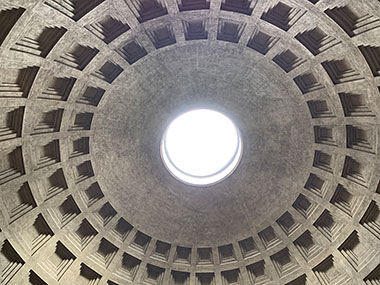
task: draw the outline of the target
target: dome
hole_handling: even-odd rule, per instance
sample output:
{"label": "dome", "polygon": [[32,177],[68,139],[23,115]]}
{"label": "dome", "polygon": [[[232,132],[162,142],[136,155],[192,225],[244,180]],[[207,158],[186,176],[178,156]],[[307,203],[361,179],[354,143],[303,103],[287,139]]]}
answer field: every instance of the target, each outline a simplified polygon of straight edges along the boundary
{"label": "dome", "polygon": [[[113,284],[188,285],[301,285],[380,284],[380,175],[379,171],[380,53],[380,1],[326,0],[53,0],[34,1],[0,1],[0,204],[0,256],[1,284],[62,284],[91,285]],[[224,177],[200,183],[185,181],[174,171],[182,160],[168,165],[167,138],[172,122],[195,110],[211,110],[229,120],[222,126],[235,132],[234,149],[217,154],[223,166],[209,173],[217,173],[225,166],[227,170]],[[183,132],[181,145],[191,146]],[[202,171],[199,166],[192,169],[195,178]]]}

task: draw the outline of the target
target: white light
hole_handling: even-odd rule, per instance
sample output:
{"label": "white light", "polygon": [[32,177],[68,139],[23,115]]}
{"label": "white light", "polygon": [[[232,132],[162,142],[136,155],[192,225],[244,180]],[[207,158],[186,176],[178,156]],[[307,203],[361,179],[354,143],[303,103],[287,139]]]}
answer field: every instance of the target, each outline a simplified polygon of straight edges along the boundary
{"label": "white light", "polygon": [[161,155],[166,166],[173,176],[182,181],[188,184],[202,186],[216,183],[227,177],[236,167],[240,160],[242,149],[242,144],[239,131],[228,117],[216,111],[205,109],[196,109],[183,114],[176,118],[169,126],[164,134],[161,144]]}

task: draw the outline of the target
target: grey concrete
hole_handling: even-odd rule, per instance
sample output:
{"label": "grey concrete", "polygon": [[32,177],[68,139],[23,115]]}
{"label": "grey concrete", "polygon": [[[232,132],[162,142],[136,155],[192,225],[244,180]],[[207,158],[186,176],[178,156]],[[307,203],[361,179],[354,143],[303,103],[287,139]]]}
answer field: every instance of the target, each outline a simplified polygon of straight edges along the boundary
{"label": "grey concrete", "polygon": [[[299,13],[289,15],[288,31],[278,16],[270,17],[278,1],[252,1],[252,16],[220,9],[221,1],[211,0],[210,9],[179,11],[177,0],[161,1],[169,13],[141,23],[132,2],[122,0],[83,1],[86,14],[76,22],[72,19],[82,11],[74,5],[65,10],[56,5],[61,0],[33,1],[0,1],[0,40],[0,170],[0,268],[4,284],[207,284],[204,273],[214,273],[213,284],[377,284],[380,280],[378,266],[380,262],[379,173],[379,87],[380,5],[378,1],[321,0],[317,1],[295,0],[280,1]],[[159,143],[166,126],[177,115],[196,106],[217,109],[232,118],[242,132],[244,147],[242,160],[235,172],[223,182],[203,189],[187,186],[174,179],[163,166],[159,154]],[[358,30],[353,24],[346,33],[325,11],[339,6],[348,6],[359,18],[367,14],[373,17],[371,23]],[[185,40],[186,27],[181,21],[204,21],[208,37],[202,40]],[[329,39],[319,44],[303,44],[294,37],[318,26]],[[101,38],[118,33],[119,26],[105,25],[103,21],[108,15],[132,27],[107,44]],[[120,51],[132,41],[138,42],[148,54],[131,65],[126,61],[138,55],[135,50],[129,49],[129,55]],[[249,47],[253,35],[259,31],[275,39],[263,55],[266,43],[256,41],[256,50]],[[152,37],[152,31],[169,26],[168,43],[177,43],[157,49],[163,42]],[[59,40],[54,33],[40,36],[43,27],[64,27],[67,31]],[[101,88],[106,92],[101,97],[83,98],[87,87]],[[181,259],[176,246],[191,248],[188,260]],[[55,81],[53,77],[77,79],[72,89],[65,89],[69,81]],[[236,34],[231,34],[221,23],[236,23]],[[187,281],[175,283],[178,271],[188,273]],[[243,245],[250,236],[256,244],[246,252]],[[32,70],[22,76],[21,68],[40,67],[35,75]],[[156,250],[157,240],[170,244],[162,250]],[[315,127],[331,129],[327,133],[323,131],[315,137]],[[52,48],[46,57],[42,57],[48,42]],[[315,82],[299,75],[314,74]],[[25,8],[22,16],[10,8]],[[95,23],[109,27],[101,33]],[[315,150],[327,154],[332,158],[321,155],[315,158]],[[76,44],[89,47],[83,54]],[[295,55],[284,54],[274,59],[287,49]],[[115,67],[102,68],[107,61]],[[46,116],[53,109],[56,117]],[[204,258],[199,257],[202,252],[210,253]],[[340,16],[346,17],[350,14],[345,10]]]}

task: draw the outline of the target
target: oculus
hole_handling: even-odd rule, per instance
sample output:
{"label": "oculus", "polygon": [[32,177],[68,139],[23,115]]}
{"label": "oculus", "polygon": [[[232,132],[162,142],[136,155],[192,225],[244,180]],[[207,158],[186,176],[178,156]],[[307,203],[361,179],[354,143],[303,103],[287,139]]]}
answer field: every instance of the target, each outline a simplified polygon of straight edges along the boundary
{"label": "oculus", "polygon": [[240,161],[243,147],[240,132],[233,122],[226,116],[216,111],[208,109],[195,109],[182,114],[174,119],[169,125],[163,135],[160,148],[161,156],[165,166],[174,177],[183,183],[195,186],[203,186],[215,184],[221,181],[230,175],[236,168]]}

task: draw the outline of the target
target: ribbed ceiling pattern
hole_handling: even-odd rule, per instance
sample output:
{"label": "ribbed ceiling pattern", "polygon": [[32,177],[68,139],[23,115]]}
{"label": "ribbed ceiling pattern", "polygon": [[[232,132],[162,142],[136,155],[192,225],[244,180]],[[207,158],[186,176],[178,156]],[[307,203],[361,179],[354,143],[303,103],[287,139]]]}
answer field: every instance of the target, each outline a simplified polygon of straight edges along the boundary
{"label": "ribbed ceiling pattern", "polygon": [[[1,284],[76,284],[80,285],[117,284],[185,284],[189,285],[230,284],[285,284],[290,285],[313,284],[380,284],[380,199],[379,174],[380,46],[380,2],[375,0],[360,1],[336,0],[224,0],[170,0],[166,1],[146,0],[13,0],[0,2],[0,200]],[[161,241],[152,232],[145,232],[128,220],[114,204],[115,197],[102,190],[96,169],[92,164],[91,142],[97,134],[91,127],[106,96],[112,96],[114,83],[119,85],[141,62],[188,45],[208,44],[246,49],[255,57],[262,57],[285,75],[309,109],[314,139],[313,145],[314,158],[295,200],[275,219],[250,236],[224,244],[210,242],[209,247]]]}

